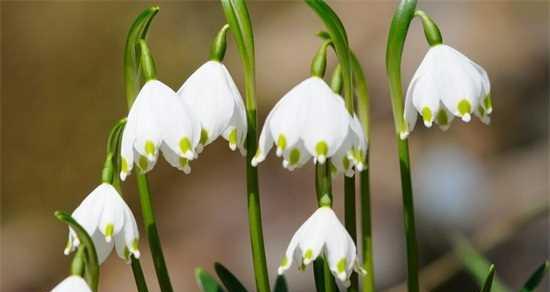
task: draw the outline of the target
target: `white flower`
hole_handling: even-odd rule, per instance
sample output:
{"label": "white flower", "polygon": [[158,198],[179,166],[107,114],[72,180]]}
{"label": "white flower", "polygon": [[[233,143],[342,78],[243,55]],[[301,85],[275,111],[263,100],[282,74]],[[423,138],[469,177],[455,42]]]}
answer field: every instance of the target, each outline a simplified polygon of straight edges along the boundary
{"label": "white flower", "polygon": [[[283,166],[290,170],[303,165],[313,156],[315,162],[325,163],[326,159],[334,156],[336,168],[345,171],[354,164],[358,170],[362,170],[362,162],[367,145],[357,119],[350,116],[345,107],[343,99],[332,91],[328,85],[319,77],[310,77],[296,86],[280,99],[266,118],[259,141],[258,150],[252,162],[253,167],[263,161],[274,144],[277,146],[276,155],[284,157]],[[344,160],[352,157],[351,162],[344,167]]]}
{"label": "white flower", "polygon": [[417,117],[417,112],[421,114],[426,127],[431,127],[434,120],[444,131],[448,128],[454,115],[466,122],[470,121],[472,112],[476,115],[485,123],[490,123],[489,114],[493,111],[490,96],[490,82],[486,71],[481,67],[456,50],[446,45],[440,44],[430,48],[413,77],[407,91],[404,116],[408,124],[408,131],[401,133],[401,138],[405,138],[414,128]]}
{"label": "white flower", "polygon": [[199,150],[216,139],[221,135],[229,142],[229,146],[233,151],[238,147],[244,154],[244,144],[247,130],[246,115],[245,107],[240,94],[231,76],[225,66],[221,63],[217,61],[209,61],[200,67],[186,80],[177,93],[180,98],[194,114],[202,126],[200,138]]}
{"label": "white flower", "polygon": [[50,291],[52,292],[92,292],[92,291],[88,285],[82,277],[74,275],[68,277],[61,282],[55,287]]}
{"label": "white flower", "polygon": [[[93,240],[98,258],[100,264],[104,262],[111,252],[114,246],[119,256],[128,261],[131,253],[134,257],[139,258],[140,254],[138,247],[139,243],[139,231],[133,214],[130,209],[113,186],[106,183],[100,185],[89,194],[72,214],[72,217],[83,227]],[[64,253],[67,254],[77,249],[80,243],[76,234],[71,228],[70,230],[68,243]]]}
{"label": "white flower", "polygon": [[340,222],[333,210],[329,207],[321,207],[316,210],[312,216],[307,219],[293,236],[278,269],[279,276],[290,268],[294,260],[306,266],[316,259],[322,253],[327,261],[331,271],[336,278],[345,285],[349,284],[349,278],[353,269],[359,270],[355,244],[345,228]]}
{"label": "white flower", "polygon": [[129,113],[127,123],[122,136],[121,149],[122,160],[121,165],[121,179],[124,180],[135,164],[144,172],[149,171],[156,163],[159,150],[163,153],[166,160],[173,166],[187,173],[191,170],[188,162],[196,157],[195,149],[199,143],[200,133],[200,125],[186,105],[179,100],[177,94],[170,88],[158,80],[149,80],[141,89],[132,106]]}

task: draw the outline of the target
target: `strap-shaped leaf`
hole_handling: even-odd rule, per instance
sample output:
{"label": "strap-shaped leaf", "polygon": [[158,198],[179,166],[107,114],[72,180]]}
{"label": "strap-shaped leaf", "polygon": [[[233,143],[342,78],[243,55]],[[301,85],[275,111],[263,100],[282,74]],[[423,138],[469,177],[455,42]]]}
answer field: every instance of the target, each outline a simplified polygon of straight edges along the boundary
{"label": "strap-shaped leaf", "polygon": [[70,215],[64,212],[56,211],[54,214],[57,219],[69,225],[71,229],[75,232],[81,244],[85,247],[86,251],[86,267],[85,271],[86,277],[85,277],[92,291],[97,291],[98,287],[99,277],[99,266],[97,254],[95,247],[91,238],[84,228]]}
{"label": "strap-shaped leaf", "polygon": [[154,6],[145,10],[139,15],[137,17],[131,26],[128,34],[124,51],[124,72],[125,89],[129,109],[140,88],[139,83],[140,79],[139,72],[139,50],[137,50],[137,45],[140,39],[145,39],[147,35],[151,21],[158,12],[160,7]]}
{"label": "strap-shaped leaf", "polygon": [[276,280],[274,288],[273,287],[273,292],[288,292],[288,288],[286,280],[284,276],[285,275],[279,275]]}
{"label": "strap-shaped leaf", "polygon": [[534,291],[537,287],[542,281],[545,275],[548,271],[550,267],[550,261],[546,261],[536,269],[529,278],[521,290],[521,292],[529,292]]}
{"label": "strap-shaped leaf", "polygon": [[223,292],[224,290],[213,277],[201,268],[197,268],[195,271],[195,276],[198,284],[202,292]]}
{"label": "strap-shaped leaf", "polygon": [[229,271],[225,266],[220,263],[216,262],[214,265],[215,270],[218,276],[227,290],[231,292],[245,292],[247,291],[245,287],[244,286],[234,274]]}
{"label": "strap-shaped leaf", "polygon": [[351,113],[353,110],[353,97],[352,76],[351,59],[347,35],[344,27],[341,21],[333,10],[322,0],[305,0],[308,5],[315,11],[324,23],[334,45],[339,62],[342,67],[342,71],[344,83],[343,88],[344,96],[346,103],[346,107]]}
{"label": "strap-shaped leaf", "polygon": [[480,291],[483,292],[490,292],[492,287],[495,272],[495,268],[492,264],[489,268],[489,270],[484,282]]}

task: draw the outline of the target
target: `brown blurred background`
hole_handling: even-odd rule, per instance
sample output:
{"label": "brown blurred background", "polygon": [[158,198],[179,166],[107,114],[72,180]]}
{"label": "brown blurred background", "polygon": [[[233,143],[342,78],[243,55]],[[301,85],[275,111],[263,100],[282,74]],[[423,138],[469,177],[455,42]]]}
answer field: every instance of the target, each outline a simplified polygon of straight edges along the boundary
{"label": "brown blurred background", "polygon": [[[127,30],[134,17],[152,2],[101,1],[1,2],[2,46],[2,268],[1,289],[6,292],[47,291],[67,275],[69,258],[63,256],[67,228],[52,217],[54,210],[72,211],[99,182],[107,133],[115,121],[126,114],[122,82],[122,54]],[[548,233],[550,229],[547,214],[528,221],[518,232],[508,230],[513,221],[537,207],[548,207],[549,3],[545,1],[456,1],[420,1],[419,7],[429,12],[439,24],[446,42],[476,61],[490,73],[495,111],[491,126],[485,126],[476,119],[467,125],[456,120],[448,132],[418,126],[411,139],[419,245],[423,267],[451,250],[449,236],[458,232],[482,242],[503,230],[506,235],[485,254],[496,265],[499,278],[517,290],[533,269],[548,257]],[[192,269],[201,266],[212,272],[213,261],[222,261],[252,289],[253,283],[246,214],[243,159],[220,141],[207,147],[200,159],[192,163],[193,174],[185,176],[162,161],[150,175],[159,227],[174,286],[177,291],[197,291]],[[331,4],[345,23],[352,46],[364,66],[372,99],[372,122],[371,167],[376,278],[379,289],[391,288],[405,280],[405,259],[399,176],[384,62],[386,36],[396,1],[335,1]],[[314,35],[324,26],[302,1],[249,1],[254,26],[257,58],[257,79],[260,123],[279,97],[308,75],[311,57],[320,43]],[[190,73],[206,60],[211,39],[225,21],[219,2],[170,2],[160,2],[161,11],[152,24],[149,42],[155,56],[160,79],[176,90]],[[312,165],[291,173],[280,167],[280,160],[271,156],[260,168],[264,229],[271,279],[293,232],[315,209]],[[131,291],[135,288],[129,267],[113,255],[102,267],[101,291]],[[403,58],[404,82],[408,82],[427,49],[420,23],[414,21]],[[440,291],[476,291],[476,284],[468,274],[460,272],[438,287]],[[313,291],[310,268],[305,273],[288,272],[291,291]],[[241,87],[242,73],[237,52],[231,41],[225,63]],[[158,291],[146,242],[142,240],[142,260],[151,291]],[[125,198],[141,220],[133,176],[125,186]],[[343,190],[340,177],[335,187],[336,209],[342,214]],[[548,282],[538,291],[548,291]]]}

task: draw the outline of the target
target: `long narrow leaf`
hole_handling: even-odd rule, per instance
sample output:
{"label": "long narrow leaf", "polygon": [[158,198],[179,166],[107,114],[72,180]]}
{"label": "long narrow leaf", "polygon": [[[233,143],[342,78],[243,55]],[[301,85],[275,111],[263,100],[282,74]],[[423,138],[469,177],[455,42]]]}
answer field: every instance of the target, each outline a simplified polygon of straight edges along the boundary
{"label": "long narrow leaf", "polygon": [[521,290],[521,292],[529,292],[534,291],[537,287],[542,281],[545,275],[548,271],[550,267],[550,261],[546,261],[536,269],[529,278]]}
{"label": "long narrow leaf", "polygon": [[495,272],[495,268],[494,265],[491,265],[488,272],[487,276],[482,286],[481,291],[482,292],[490,292],[492,288],[493,281]]}
{"label": "long narrow leaf", "polygon": [[213,277],[201,268],[197,268],[195,271],[195,276],[198,284],[202,292],[223,292],[224,290]]}
{"label": "long narrow leaf", "polygon": [[215,262],[214,266],[215,270],[218,276],[227,290],[231,292],[245,292],[247,291],[243,284],[239,281],[239,279],[224,266],[220,263]]}

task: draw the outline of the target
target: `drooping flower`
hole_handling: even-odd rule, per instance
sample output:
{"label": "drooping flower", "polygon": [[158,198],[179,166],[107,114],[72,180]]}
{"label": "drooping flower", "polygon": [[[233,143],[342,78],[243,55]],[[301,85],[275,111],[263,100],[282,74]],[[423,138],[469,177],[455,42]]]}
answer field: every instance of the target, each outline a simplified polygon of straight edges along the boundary
{"label": "drooping flower", "polygon": [[50,291],[53,292],[92,292],[92,291],[86,282],[82,277],[74,275],[73,275],[66,278]]}
{"label": "drooping flower", "polygon": [[173,166],[187,173],[191,170],[188,162],[196,157],[195,149],[199,143],[200,135],[200,125],[186,105],[179,100],[177,94],[170,88],[158,80],[150,80],[145,83],[135,100],[130,110],[127,123],[122,136],[121,149],[122,162],[120,176],[123,181],[131,171],[135,163],[141,171],[146,172],[153,168],[157,160],[159,149],[163,154],[166,160]]}
{"label": "drooping flower", "polygon": [[490,115],[492,111],[492,104],[490,96],[490,81],[486,72],[483,68],[456,50],[444,44],[440,44],[431,47],[414,75],[407,91],[404,115],[408,125],[408,131],[401,132],[401,138],[405,138],[414,128],[417,118],[417,112],[422,116],[425,126],[430,128],[435,121],[444,131],[448,128],[454,116],[460,117],[464,122],[470,122],[472,112],[486,124],[490,122]]}
{"label": "drooping flower", "polygon": [[[115,246],[118,255],[128,262],[130,254],[139,259],[140,254],[139,249],[139,233],[136,221],[132,212],[120,195],[112,185],[106,183],[102,183],[88,195],[72,214],[72,216],[86,231],[92,238],[97,253],[99,264],[103,263]],[[76,233],[70,228],[69,239],[64,254],[68,254],[77,249],[80,244]]]}
{"label": "drooping flower", "polygon": [[[316,163],[325,163],[326,159],[334,156],[336,168],[344,171],[354,165],[358,170],[362,169],[362,158],[367,146],[359,122],[347,112],[343,99],[332,91],[330,87],[319,77],[310,77],[296,86],[283,96],[267,116],[259,141],[258,150],[252,161],[253,167],[263,161],[274,144],[277,146],[276,154],[283,157],[283,166],[290,170],[303,165],[313,156]],[[343,166],[346,159],[349,163]]]}
{"label": "drooping flower", "polygon": [[200,67],[188,78],[177,92],[180,98],[194,114],[201,126],[200,140],[198,150],[212,142],[221,135],[229,142],[229,147],[233,150],[239,148],[243,154],[247,128],[245,108],[239,91],[226,67],[219,61],[212,60],[207,62]]}
{"label": "drooping flower", "polygon": [[341,282],[345,285],[349,285],[349,277],[354,269],[360,271],[358,263],[355,244],[346,229],[341,223],[334,212],[330,207],[319,207],[302,225],[293,236],[290,242],[285,255],[282,259],[277,273],[280,275],[290,268],[293,262],[296,261],[303,266],[307,266],[322,254],[328,262],[329,267],[333,275]]}

